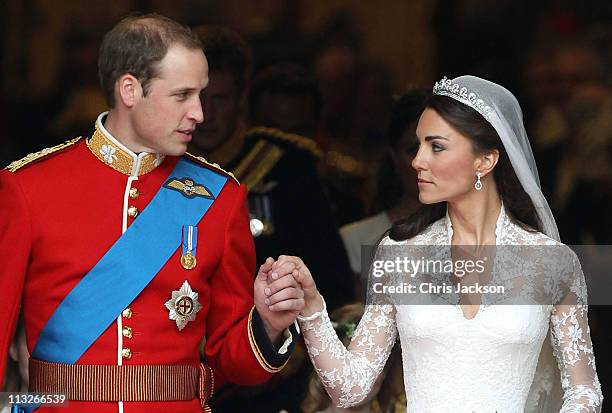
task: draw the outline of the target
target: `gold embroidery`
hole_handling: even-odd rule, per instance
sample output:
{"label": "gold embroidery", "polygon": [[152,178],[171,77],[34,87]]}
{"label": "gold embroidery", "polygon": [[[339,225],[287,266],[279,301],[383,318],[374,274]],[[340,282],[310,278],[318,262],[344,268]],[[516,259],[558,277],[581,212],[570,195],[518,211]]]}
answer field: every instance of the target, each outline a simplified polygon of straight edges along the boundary
{"label": "gold embroidery", "polygon": [[208,161],[204,158],[200,156],[197,156],[186,151],[185,155],[188,159],[196,161],[213,168],[230,177],[238,184],[240,184],[238,180],[234,174],[222,168],[219,164],[215,163],[212,163]]}
{"label": "gold embroidery", "polygon": [[261,134],[277,138],[294,144],[298,147],[306,150],[312,153],[316,158],[323,158],[323,152],[317,143],[313,140],[307,137],[295,134],[286,133],[276,128],[260,127],[255,127],[247,130],[247,136]]}
{"label": "gold embroidery", "polygon": [[[132,175],[132,171],[135,163],[133,156],[121,148],[113,142],[101,131],[97,127],[91,138],[87,141],[87,145],[91,152],[100,160],[112,168],[126,175]],[[152,171],[163,162],[164,156],[157,154],[147,154],[142,158],[139,170],[137,171],[137,175],[140,176]]]}
{"label": "gold embroidery", "polygon": [[77,137],[77,138],[70,140],[58,145],[48,148],[42,150],[37,152],[28,154],[28,155],[21,159],[13,162],[6,167],[7,170],[11,172],[15,172],[21,168],[33,162],[43,158],[53,153],[60,151],[77,143],[82,137]]}
{"label": "gold embroidery", "polygon": [[234,172],[236,176],[242,179],[244,174],[244,170],[252,163],[254,159],[257,155],[265,146],[266,142],[260,139],[253,148],[238,165],[234,168]]}
{"label": "gold embroidery", "polygon": [[178,191],[183,193],[187,198],[192,198],[196,196],[204,197],[205,198],[214,199],[213,195],[210,192],[205,186],[195,183],[192,179],[186,178],[182,180],[174,179],[165,185],[166,187],[171,188]]}
{"label": "gold embroidery", "polygon": [[264,142],[264,145],[257,145],[254,149],[240,166],[241,166],[248,160],[252,161],[247,165],[243,166],[242,169],[246,170],[245,175],[240,177],[249,189],[249,190],[255,187],[260,182],[261,182],[277,163],[285,152],[277,146],[273,144],[260,141],[258,143]]}
{"label": "gold embroidery", "polygon": [[266,360],[258,346],[255,340],[253,331],[252,326],[252,314],[255,307],[253,307],[249,313],[248,324],[248,332],[249,342],[255,356],[262,368],[268,372],[272,373],[276,373],[283,369],[289,360],[285,361],[282,366],[278,367],[273,366]]}

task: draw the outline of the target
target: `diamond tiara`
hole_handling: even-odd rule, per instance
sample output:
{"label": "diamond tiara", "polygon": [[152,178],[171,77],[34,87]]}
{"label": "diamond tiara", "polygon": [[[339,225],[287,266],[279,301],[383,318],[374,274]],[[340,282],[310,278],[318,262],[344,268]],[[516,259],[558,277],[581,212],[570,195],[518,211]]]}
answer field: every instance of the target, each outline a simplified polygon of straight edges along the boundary
{"label": "diamond tiara", "polygon": [[439,95],[444,95],[455,99],[471,107],[476,110],[488,120],[490,120],[490,116],[494,113],[493,109],[489,106],[473,92],[469,92],[466,87],[462,87],[458,84],[453,82],[445,76],[441,81],[436,82],[433,88],[433,93]]}

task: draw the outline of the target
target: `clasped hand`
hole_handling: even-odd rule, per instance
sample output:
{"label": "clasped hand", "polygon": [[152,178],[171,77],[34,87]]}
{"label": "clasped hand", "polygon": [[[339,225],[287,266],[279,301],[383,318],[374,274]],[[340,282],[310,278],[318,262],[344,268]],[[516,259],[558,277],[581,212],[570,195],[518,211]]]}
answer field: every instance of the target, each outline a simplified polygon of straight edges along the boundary
{"label": "clasped hand", "polygon": [[260,267],[255,283],[255,304],[271,339],[276,340],[282,331],[294,322],[298,314],[308,315],[321,310],[322,306],[322,301],[310,271],[299,257],[280,255],[277,260],[269,258]]}

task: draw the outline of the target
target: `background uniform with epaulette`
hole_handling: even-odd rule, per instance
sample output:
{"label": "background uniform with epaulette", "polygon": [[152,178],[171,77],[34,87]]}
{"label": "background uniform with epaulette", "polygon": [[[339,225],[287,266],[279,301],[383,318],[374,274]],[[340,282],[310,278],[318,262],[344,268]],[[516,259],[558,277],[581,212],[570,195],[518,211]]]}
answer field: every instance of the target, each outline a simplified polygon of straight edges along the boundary
{"label": "background uniform with epaulette", "polygon": [[274,128],[255,127],[246,131],[243,147],[236,157],[225,165],[248,189],[248,201],[251,229],[255,238],[257,261],[261,262],[270,256],[275,257],[281,254],[300,256],[308,262],[320,290],[327,292],[326,299],[330,308],[336,308],[354,300],[352,275],[331,209],[328,197],[324,190],[316,169],[316,159],[321,156],[321,151],[313,140],[299,135],[286,133]]}

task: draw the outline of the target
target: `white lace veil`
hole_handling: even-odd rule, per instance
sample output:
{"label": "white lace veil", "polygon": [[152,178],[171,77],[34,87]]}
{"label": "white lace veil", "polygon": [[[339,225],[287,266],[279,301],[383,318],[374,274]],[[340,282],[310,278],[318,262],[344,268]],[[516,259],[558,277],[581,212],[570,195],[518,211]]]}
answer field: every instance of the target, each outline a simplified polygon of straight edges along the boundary
{"label": "white lace veil", "polygon": [[550,208],[541,190],[537,168],[523,121],[522,111],[518,102],[511,92],[501,86],[489,81],[473,76],[461,76],[452,80],[444,78],[435,84],[434,89],[435,94],[447,96],[459,101],[471,107],[477,111],[492,125],[499,135],[517,176],[522,186],[533,202],[543,226],[543,232],[550,237],[558,241],[560,240],[558,230]]}
{"label": "white lace veil", "polygon": [[[549,206],[541,190],[537,168],[523,121],[522,111],[518,102],[511,92],[497,84],[474,76],[462,76],[451,80],[444,78],[434,85],[434,94],[447,96],[465,104],[479,112],[494,128],[500,137],[516,174],[523,188],[531,199],[542,224],[543,233],[559,242],[560,239],[556,223]],[[552,354],[552,347],[548,335],[541,352],[526,407],[526,412],[558,412],[561,406],[562,400],[560,373]]]}

